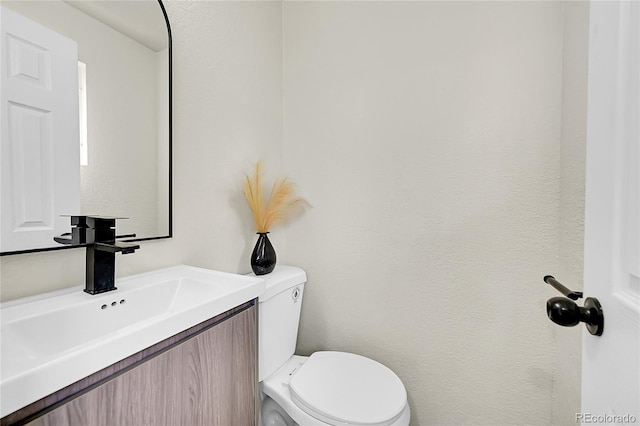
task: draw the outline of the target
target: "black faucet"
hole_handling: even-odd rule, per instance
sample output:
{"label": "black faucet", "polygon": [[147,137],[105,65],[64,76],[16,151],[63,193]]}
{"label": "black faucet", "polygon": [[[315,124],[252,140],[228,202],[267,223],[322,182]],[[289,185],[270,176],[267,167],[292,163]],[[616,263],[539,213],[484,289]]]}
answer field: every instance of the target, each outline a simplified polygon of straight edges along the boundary
{"label": "black faucet", "polygon": [[120,252],[127,254],[135,252],[140,246],[134,243],[116,242],[116,238],[135,237],[135,234],[130,235],[116,236],[115,223],[117,218],[113,217],[91,216],[71,216],[72,233],[57,237],[53,237],[55,241],[64,244],[68,244],[86,246],[86,285],[84,291],[92,295],[116,290],[115,283],[115,253]]}

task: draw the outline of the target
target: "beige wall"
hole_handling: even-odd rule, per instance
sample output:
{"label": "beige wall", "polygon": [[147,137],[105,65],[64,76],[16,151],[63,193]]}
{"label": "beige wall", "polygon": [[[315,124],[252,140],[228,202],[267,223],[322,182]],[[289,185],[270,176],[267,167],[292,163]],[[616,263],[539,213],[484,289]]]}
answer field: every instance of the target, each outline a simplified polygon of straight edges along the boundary
{"label": "beige wall", "polygon": [[[414,424],[549,424],[552,419],[552,383],[554,376],[554,327],[545,316],[544,303],[553,293],[540,281],[543,275],[558,268],[562,88],[563,4],[558,2],[285,2],[284,7],[284,141],[285,169],[290,170],[314,208],[287,230],[285,260],[309,271],[299,344],[302,354],[328,348],[365,354],[388,365],[400,375],[408,390]],[[579,388],[564,388],[565,397],[573,401]]]}
{"label": "beige wall", "polygon": [[[182,263],[235,272],[250,272],[248,259],[255,240],[240,190],[241,179],[254,161],[264,158],[270,170],[280,170],[282,153],[281,78],[281,3],[268,2],[195,2],[165,1],[172,25],[174,54],[174,238],[166,241],[143,242],[140,250],[130,255],[117,255],[116,268],[119,276]],[[62,252],[0,257],[1,297],[5,301],[84,282],[84,249],[75,249]],[[274,244],[282,237],[274,235]]]}
{"label": "beige wall", "polygon": [[[246,273],[254,236],[240,192],[240,180],[252,161],[265,158],[269,171],[289,174],[313,206],[299,221],[272,234],[281,262],[299,265],[309,272],[298,350],[305,354],[320,349],[346,350],[364,354],[393,367],[407,386],[414,424],[569,424],[579,402],[579,354],[564,359],[557,349],[579,350],[579,329],[558,329],[545,318],[544,303],[553,293],[540,278],[554,270],[568,282],[580,282],[581,269],[583,142],[581,116],[584,107],[581,28],[586,17],[578,4],[568,15],[560,2],[284,2],[165,2],[172,23],[174,43],[174,239],[145,243],[137,253],[116,258],[119,276],[180,263]],[[83,282],[84,250],[0,258],[3,301]],[[576,39],[562,32],[577,30]]]}

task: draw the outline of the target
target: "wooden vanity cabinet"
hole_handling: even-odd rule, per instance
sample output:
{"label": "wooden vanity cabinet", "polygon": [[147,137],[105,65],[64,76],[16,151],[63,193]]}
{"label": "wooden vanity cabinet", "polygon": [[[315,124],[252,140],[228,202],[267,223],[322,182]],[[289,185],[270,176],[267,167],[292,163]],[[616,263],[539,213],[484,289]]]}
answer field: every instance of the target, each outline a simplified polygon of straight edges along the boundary
{"label": "wooden vanity cabinet", "polygon": [[44,425],[113,425],[117,426],[136,425],[219,425],[257,425],[258,378],[257,373],[257,308],[253,302],[249,302],[179,334],[101,371],[95,379],[84,385],[80,382],[58,392],[67,392],[58,401],[15,424]]}

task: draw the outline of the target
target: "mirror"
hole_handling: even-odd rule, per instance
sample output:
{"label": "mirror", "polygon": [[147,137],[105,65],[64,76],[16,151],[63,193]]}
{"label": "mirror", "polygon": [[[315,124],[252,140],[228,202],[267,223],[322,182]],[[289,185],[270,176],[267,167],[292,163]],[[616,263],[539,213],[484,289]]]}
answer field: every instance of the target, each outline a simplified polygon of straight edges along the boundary
{"label": "mirror", "polygon": [[63,215],[97,215],[129,218],[117,222],[117,235],[136,235],[125,239],[138,241],[171,237],[171,39],[169,22],[161,0],[97,0],[93,1],[61,0],[1,0],[0,5],[1,31],[0,64],[2,94],[0,218],[0,255],[71,248],[57,243],[52,238],[71,230],[69,217]]}

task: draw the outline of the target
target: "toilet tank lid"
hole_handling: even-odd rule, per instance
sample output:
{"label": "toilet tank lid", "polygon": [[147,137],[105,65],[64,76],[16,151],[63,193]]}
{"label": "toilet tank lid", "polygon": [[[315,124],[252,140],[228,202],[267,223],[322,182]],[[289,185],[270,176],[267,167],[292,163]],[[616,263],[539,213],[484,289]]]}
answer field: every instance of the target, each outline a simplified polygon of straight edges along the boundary
{"label": "toilet tank lid", "polygon": [[259,278],[265,279],[266,288],[265,292],[259,296],[259,302],[263,302],[283,291],[306,282],[307,278],[306,272],[302,269],[294,266],[280,265],[276,265],[274,269],[271,273],[264,275],[260,275]]}

